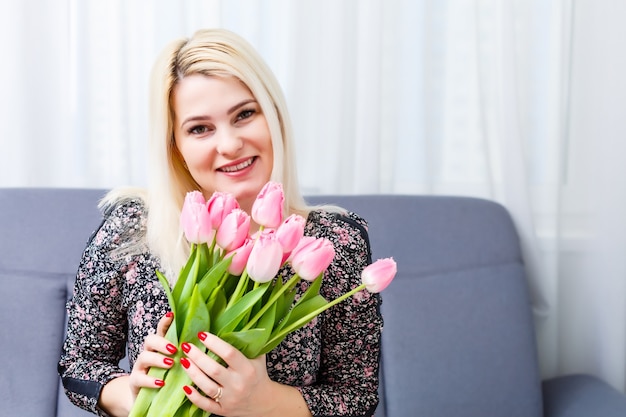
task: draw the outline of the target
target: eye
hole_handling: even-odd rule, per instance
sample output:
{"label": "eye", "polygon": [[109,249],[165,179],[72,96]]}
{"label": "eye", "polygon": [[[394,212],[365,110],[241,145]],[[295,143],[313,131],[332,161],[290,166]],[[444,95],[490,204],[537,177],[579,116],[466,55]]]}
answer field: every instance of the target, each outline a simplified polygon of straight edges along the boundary
{"label": "eye", "polygon": [[188,129],[188,134],[195,135],[203,135],[209,133],[210,131],[209,127],[204,125],[196,125],[198,126],[193,126]]}
{"label": "eye", "polygon": [[243,110],[237,114],[236,120],[238,121],[246,119],[252,117],[256,112],[256,110],[254,109],[245,109]]}

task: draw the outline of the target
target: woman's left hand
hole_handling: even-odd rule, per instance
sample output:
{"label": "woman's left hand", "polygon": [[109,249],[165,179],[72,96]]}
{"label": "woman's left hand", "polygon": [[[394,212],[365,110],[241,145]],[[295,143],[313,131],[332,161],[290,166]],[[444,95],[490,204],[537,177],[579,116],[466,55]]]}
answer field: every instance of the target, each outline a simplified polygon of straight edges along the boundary
{"label": "woman's left hand", "polygon": [[200,336],[204,337],[203,344],[225,362],[227,366],[222,365],[191,344],[183,343],[182,348],[188,357],[181,358],[181,363],[197,388],[186,386],[185,391],[190,400],[200,408],[206,411],[223,416],[237,416],[237,417],[270,415],[275,400],[272,396],[272,389],[276,383],[271,380],[267,374],[265,354],[255,359],[248,359],[238,350],[215,335],[202,332]]}

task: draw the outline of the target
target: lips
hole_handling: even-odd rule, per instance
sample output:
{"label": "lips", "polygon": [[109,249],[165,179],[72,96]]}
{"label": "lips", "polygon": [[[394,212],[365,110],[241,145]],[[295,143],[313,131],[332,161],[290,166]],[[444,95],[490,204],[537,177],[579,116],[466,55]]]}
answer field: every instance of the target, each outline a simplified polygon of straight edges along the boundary
{"label": "lips", "polygon": [[247,168],[253,164],[257,157],[255,156],[239,162],[228,165],[223,166],[217,169],[221,172],[232,173],[234,173],[243,170]]}

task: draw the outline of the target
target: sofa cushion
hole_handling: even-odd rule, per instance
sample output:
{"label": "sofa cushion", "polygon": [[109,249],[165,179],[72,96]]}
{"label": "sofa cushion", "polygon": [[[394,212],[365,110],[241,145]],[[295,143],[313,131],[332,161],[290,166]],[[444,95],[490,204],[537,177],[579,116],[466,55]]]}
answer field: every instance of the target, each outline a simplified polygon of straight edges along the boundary
{"label": "sofa cushion", "polygon": [[531,319],[524,295],[526,290],[523,270],[519,265],[505,264],[495,266],[447,272],[417,277],[400,273],[393,285],[386,290],[382,308],[385,324],[383,335],[383,354],[387,416],[430,415],[474,417],[528,417],[541,415],[541,400]]}
{"label": "sofa cushion", "polygon": [[[0,399],[3,411],[8,415],[53,416],[56,408],[56,389],[49,388],[58,386],[59,379],[57,374],[56,363],[59,358],[65,320],[64,308],[66,300],[66,286],[64,281],[57,276],[35,271],[20,271],[0,270],[0,282],[3,282],[3,299],[0,303],[0,314],[2,326],[2,333],[0,347],[0,367],[2,374],[0,381]],[[38,390],[36,386],[44,386],[48,389]]]}
{"label": "sofa cushion", "polygon": [[[101,216],[97,208],[97,202],[104,192],[100,190],[44,189],[0,189],[0,197],[2,238],[0,242],[0,277],[2,296],[0,304],[0,318],[2,325],[0,336],[0,404],[5,415],[46,417],[56,415],[60,386],[56,365],[59,359],[63,340],[66,317],[65,304],[70,295],[80,256],[90,235],[99,224]],[[76,407],[72,407],[76,412],[61,415],[70,416],[86,415]]]}

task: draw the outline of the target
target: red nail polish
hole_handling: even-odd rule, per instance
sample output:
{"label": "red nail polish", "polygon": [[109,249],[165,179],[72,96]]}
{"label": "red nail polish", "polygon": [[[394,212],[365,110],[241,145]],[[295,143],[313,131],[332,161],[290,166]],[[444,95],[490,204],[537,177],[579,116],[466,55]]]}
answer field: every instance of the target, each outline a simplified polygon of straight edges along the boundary
{"label": "red nail polish", "polygon": [[171,358],[167,357],[163,359],[164,364],[168,366],[172,366],[174,362],[175,361]]}
{"label": "red nail polish", "polygon": [[191,346],[186,342],[185,342],[181,344],[182,351],[183,350],[185,353],[189,353],[191,349]]}
{"label": "red nail polish", "polygon": [[203,341],[206,340],[207,336],[207,333],[206,333],[202,331],[198,333],[198,338]]}
{"label": "red nail polish", "polygon": [[154,381],[155,385],[161,387],[165,385],[165,382],[162,380],[158,379]]}
{"label": "red nail polish", "polygon": [[190,363],[188,359],[186,358],[181,358],[180,361],[181,365],[186,369],[188,369],[190,367]]}
{"label": "red nail polish", "polygon": [[168,312],[164,315],[169,318],[170,318],[174,316],[173,312],[169,311],[171,312]]}
{"label": "red nail polish", "polygon": [[167,344],[166,347],[167,351],[173,354],[177,352],[178,349],[172,344]]}
{"label": "red nail polish", "polygon": [[183,389],[187,395],[191,395],[192,394],[192,390],[189,386],[185,385],[184,384]]}

